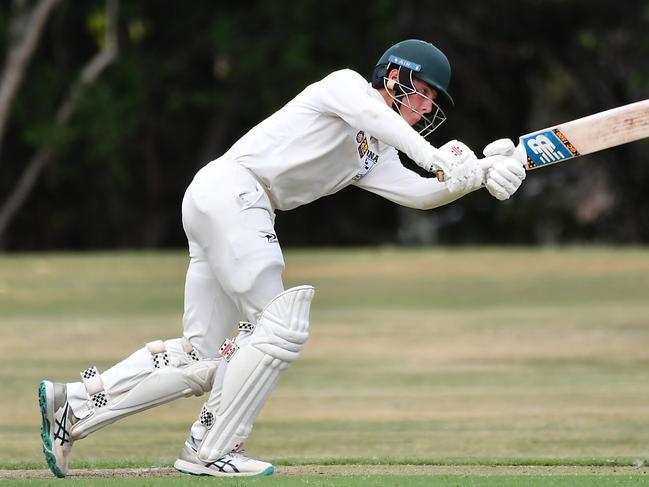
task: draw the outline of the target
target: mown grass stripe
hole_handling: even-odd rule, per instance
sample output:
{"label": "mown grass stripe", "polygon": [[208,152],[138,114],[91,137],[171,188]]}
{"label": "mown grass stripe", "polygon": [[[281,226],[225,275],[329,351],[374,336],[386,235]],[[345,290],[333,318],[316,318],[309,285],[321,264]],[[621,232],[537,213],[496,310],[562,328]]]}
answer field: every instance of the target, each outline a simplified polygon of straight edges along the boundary
{"label": "mown grass stripe", "polygon": [[[325,466],[346,465],[366,465],[399,466],[406,465],[429,466],[477,466],[516,467],[534,466],[621,467],[641,467],[649,464],[649,459],[637,458],[433,458],[370,458],[357,457],[353,458],[274,458],[267,459],[277,466],[298,466],[321,465]],[[117,469],[140,468],[161,468],[170,467],[173,463],[173,459],[151,459],[107,460],[103,459],[74,461],[70,468],[79,469]],[[39,470],[47,467],[44,462],[0,462],[0,470]]]}

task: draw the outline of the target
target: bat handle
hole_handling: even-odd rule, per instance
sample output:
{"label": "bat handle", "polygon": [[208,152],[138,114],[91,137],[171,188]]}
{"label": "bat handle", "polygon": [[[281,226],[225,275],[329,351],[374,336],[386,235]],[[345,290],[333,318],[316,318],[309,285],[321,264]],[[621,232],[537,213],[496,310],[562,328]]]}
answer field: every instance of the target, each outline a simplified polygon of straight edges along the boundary
{"label": "bat handle", "polygon": [[[492,156],[490,157],[486,157],[478,160],[483,171],[486,174],[493,164],[498,156]],[[435,171],[435,176],[440,183],[445,181],[445,174],[443,170],[439,169]]]}

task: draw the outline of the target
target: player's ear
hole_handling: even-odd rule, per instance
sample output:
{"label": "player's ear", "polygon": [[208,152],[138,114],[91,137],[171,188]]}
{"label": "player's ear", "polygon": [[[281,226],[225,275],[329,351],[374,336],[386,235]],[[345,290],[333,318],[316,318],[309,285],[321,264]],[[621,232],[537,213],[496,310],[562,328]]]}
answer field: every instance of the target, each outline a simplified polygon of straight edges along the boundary
{"label": "player's ear", "polygon": [[378,65],[375,69],[372,76],[372,81],[371,83],[374,88],[378,89],[386,87],[389,90],[394,90],[399,78],[399,69],[394,67],[388,70],[388,65]]}
{"label": "player's ear", "polygon": [[387,75],[388,81],[386,82],[386,86],[389,90],[393,90],[396,83],[397,83],[399,76],[399,70],[396,68],[392,68]]}

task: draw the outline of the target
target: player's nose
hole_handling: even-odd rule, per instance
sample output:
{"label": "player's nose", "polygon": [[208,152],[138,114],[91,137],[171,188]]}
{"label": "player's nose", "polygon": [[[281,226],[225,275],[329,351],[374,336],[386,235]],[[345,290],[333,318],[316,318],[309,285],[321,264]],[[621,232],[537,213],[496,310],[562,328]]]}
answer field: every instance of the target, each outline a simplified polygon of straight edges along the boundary
{"label": "player's nose", "polygon": [[432,109],[432,103],[430,100],[426,99],[422,107],[422,111],[424,114],[428,114],[431,113]]}

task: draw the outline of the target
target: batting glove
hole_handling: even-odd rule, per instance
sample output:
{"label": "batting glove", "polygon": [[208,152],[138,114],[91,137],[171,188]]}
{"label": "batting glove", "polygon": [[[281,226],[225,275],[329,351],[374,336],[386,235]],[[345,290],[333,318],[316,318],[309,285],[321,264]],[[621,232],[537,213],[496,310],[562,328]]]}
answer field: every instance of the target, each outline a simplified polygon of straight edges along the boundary
{"label": "batting glove", "polygon": [[514,153],[516,147],[511,139],[499,139],[493,142],[492,142],[485,147],[483,151],[483,156],[488,157],[497,155],[508,156],[512,156]]}
{"label": "batting glove", "polygon": [[489,144],[484,148],[483,153],[485,156],[490,158],[493,162],[491,166],[487,171],[485,186],[490,194],[500,201],[510,198],[515,193],[522,183],[526,176],[524,165],[516,153],[516,147],[510,139],[499,139]]}
{"label": "batting glove", "polygon": [[444,174],[443,180],[446,184],[447,189],[453,194],[464,194],[478,189],[483,184],[484,173],[475,155],[471,149],[463,143],[456,140],[452,140],[432,152],[430,160],[425,164],[421,166],[431,172],[442,170]]}

